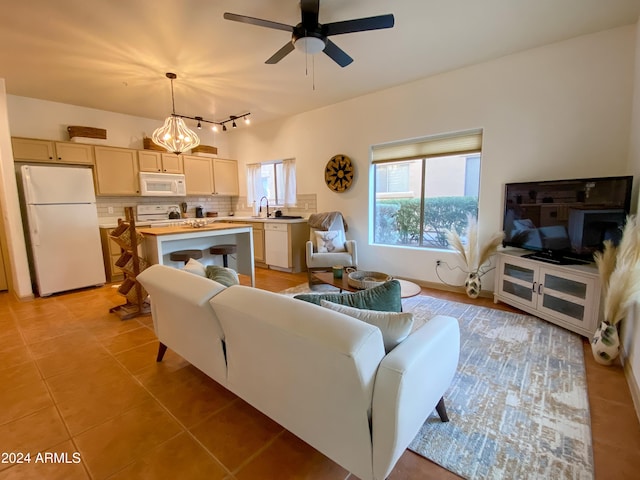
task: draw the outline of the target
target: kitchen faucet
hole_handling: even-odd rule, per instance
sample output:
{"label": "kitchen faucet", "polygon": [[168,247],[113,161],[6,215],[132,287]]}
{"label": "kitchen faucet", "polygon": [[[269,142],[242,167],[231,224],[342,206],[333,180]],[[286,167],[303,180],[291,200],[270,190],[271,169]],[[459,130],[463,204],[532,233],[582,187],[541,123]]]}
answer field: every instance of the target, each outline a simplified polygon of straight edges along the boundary
{"label": "kitchen faucet", "polygon": [[259,210],[261,213],[262,209],[262,201],[263,199],[266,200],[266,217],[268,218],[270,217],[269,208],[268,198],[265,196],[264,196],[260,199],[259,206]]}

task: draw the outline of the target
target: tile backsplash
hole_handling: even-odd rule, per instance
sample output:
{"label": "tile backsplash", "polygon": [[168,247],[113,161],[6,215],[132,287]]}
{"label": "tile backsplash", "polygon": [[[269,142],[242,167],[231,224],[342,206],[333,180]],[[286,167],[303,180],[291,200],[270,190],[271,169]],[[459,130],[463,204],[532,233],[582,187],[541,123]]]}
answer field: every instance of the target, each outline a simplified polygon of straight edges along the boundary
{"label": "tile backsplash", "polygon": [[[141,204],[178,205],[183,201],[187,201],[187,214],[191,217],[195,217],[195,209],[198,205],[203,207],[204,212],[218,212],[218,216],[226,216],[232,212],[238,216],[252,216],[252,205],[247,205],[246,197],[207,196],[209,197],[189,196],[185,197],[97,197],[97,209],[99,218],[125,218],[124,208],[130,206],[134,207]],[[316,212],[317,201],[315,194],[302,194],[297,196],[297,207],[281,208],[284,214],[291,215],[300,215],[305,217]]]}

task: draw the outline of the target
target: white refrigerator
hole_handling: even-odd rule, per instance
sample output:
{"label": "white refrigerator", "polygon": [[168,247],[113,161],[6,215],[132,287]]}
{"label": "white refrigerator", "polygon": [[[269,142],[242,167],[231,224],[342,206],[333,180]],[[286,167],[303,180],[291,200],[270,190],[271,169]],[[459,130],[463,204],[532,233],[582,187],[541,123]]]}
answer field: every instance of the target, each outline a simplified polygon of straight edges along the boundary
{"label": "white refrigerator", "polygon": [[47,296],[55,293],[85,287],[105,284],[105,274],[100,237],[95,195],[91,168],[24,165],[21,169],[22,182],[32,256],[32,264],[40,296]]}

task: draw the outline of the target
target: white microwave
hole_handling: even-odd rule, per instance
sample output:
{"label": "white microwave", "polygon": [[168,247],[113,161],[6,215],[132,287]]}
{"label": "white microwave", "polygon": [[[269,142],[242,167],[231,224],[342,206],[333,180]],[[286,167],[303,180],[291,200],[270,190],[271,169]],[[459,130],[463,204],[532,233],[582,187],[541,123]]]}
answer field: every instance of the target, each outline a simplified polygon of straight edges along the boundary
{"label": "white microwave", "polygon": [[181,174],[151,173],[147,172],[139,172],[140,182],[140,191],[142,196],[186,196],[186,188],[185,175]]}

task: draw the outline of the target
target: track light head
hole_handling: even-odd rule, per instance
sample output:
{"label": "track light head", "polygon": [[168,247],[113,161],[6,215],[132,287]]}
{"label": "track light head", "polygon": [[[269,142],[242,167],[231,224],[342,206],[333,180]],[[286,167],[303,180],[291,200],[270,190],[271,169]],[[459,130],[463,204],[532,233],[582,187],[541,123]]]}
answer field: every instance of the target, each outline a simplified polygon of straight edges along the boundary
{"label": "track light head", "polygon": [[225,131],[227,131],[227,128],[225,124],[222,125],[222,130]]}
{"label": "track light head", "polygon": [[235,120],[233,120],[232,123],[232,128],[237,128],[237,126]]}

